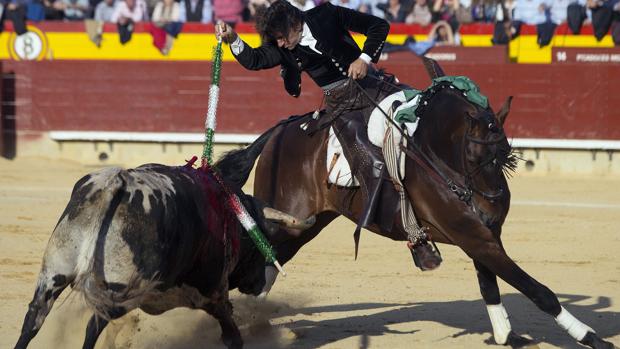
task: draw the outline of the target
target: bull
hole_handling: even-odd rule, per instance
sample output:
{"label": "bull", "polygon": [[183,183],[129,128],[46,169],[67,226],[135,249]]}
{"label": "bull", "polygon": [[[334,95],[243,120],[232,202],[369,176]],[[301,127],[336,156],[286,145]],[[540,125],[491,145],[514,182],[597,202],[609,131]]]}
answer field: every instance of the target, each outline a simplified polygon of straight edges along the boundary
{"label": "bull", "polygon": [[[86,175],[75,184],[69,202],[61,216],[48,242],[34,294],[25,317],[20,337],[15,348],[25,348],[38,332],[55,301],[68,285],[81,293],[93,314],[87,325],[83,348],[94,348],[97,339],[110,320],[117,319],[137,307],[154,316],[176,307],[186,307],[203,310],[217,319],[221,327],[223,343],[230,348],[241,348],[243,343],[239,330],[232,317],[232,306],[229,300],[229,290],[236,288],[242,293],[258,295],[265,285],[264,258],[244,231],[224,199],[228,193],[212,170],[194,169],[190,164],[178,167],[149,164],[132,169],[107,168]],[[312,224],[312,219],[303,221],[271,209],[264,211],[274,217],[266,217],[259,202],[239,191],[239,196],[262,229],[270,234],[277,234],[281,224],[304,230],[305,225]]]}

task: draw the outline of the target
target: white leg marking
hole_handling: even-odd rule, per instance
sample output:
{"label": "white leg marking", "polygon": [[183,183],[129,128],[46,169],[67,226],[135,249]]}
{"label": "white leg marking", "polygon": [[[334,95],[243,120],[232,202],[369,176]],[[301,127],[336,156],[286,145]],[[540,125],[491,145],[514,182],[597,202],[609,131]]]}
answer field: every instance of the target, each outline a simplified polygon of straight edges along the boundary
{"label": "white leg marking", "polygon": [[556,318],[556,322],[574,338],[578,341],[582,340],[588,332],[596,333],[593,329],[581,322],[577,319],[565,309],[562,306],[560,314]]}
{"label": "white leg marking", "polygon": [[511,331],[511,326],[508,315],[502,303],[495,305],[487,305],[487,309],[491,322],[493,330],[494,338],[496,343],[502,345],[506,344],[508,336]]}

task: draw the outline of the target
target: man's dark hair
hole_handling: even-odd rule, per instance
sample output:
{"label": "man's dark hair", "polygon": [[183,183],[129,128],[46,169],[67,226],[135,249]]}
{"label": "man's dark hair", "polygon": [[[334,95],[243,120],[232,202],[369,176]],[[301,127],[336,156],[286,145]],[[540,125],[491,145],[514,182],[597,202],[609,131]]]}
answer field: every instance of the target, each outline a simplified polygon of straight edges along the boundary
{"label": "man's dark hair", "polygon": [[256,27],[257,31],[261,36],[264,41],[271,42],[275,42],[279,36],[287,36],[293,30],[299,29],[299,25],[303,23],[304,13],[295,7],[286,0],[277,0],[268,7],[256,14]]}

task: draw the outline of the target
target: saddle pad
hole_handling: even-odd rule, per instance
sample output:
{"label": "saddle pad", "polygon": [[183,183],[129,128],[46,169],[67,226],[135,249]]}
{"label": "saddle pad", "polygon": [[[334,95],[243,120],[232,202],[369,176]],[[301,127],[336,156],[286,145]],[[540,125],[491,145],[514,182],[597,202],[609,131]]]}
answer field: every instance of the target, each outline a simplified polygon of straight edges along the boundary
{"label": "saddle pad", "polygon": [[[358,187],[359,183],[357,179],[351,175],[351,171],[350,166],[343,153],[342,146],[336,136],[332,127],[330,127],[327,151],[327,157],[326,161],[328,174],[328,182],[339,186],[348,187]],[[412,98],[410,92],[399,91],[383,99],[378,105],[384,111],[391,117],[405,114],[409,114],[410,109],[415,109],[420,96],[416,95]],[[371,113],[368,124],[368,136],[371,143],[383,149],[384,141],[388,127],[394,127],[391,123],[387,121],[382,111],[376,108]],[[404,128],[409,136],[413,136],[418,124],[419,119],[415,117],[415,121],[411,122],[400,123]],[[401,134],[395,129],[393,129],[393,141],[397,149],[402,140]],[[404,157],[398,154],[401,175],[404,176]],[[395,101],[402,102],[395,110],[391,110],[392,106]]]}
{"label": "saddle pad", "polygon": [[[351,171],[350,166],[344,155],[342,147],[334,132],[333,127],[330,127],[329,131],[327,151],[327,160],[328,182],[339,186],[348,187],[359,187],[359,182],[355,177],[351,175]],[[335,155],[337,158],[336,163],[332,165]]]}
{"label": "saddle pad", "polygon": [[[393,126],[386,118],[383,111],[395,120],[400,115],[405,114],[408,110],[415,109],[419,100],[419,94],[408,100],[407,96],[403,91],[399,91],[385,98],[378,104],[379,108],[375,107],[371,113],[368,124],[368,136],[371,143],[383,149],[384,138],[389,125]],[[404,125],[408,135],[412,137],[417,127],[419,119],[415,118],[413,122],[396,123],[402,126]],[[401,135],[394,129],[395,142],[401,142]],[[395,110],[391,110],[392,106],[395,101],[402,102]]]}

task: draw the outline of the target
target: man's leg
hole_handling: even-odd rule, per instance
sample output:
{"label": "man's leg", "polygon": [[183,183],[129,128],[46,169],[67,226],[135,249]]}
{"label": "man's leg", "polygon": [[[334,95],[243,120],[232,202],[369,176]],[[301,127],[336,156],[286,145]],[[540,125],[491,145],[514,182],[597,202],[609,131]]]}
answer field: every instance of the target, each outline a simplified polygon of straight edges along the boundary
{"label": "man's leg", "polygon": [[[354,235],[356,247],[356,258],[360,229],[374,223],[377,206],[380,197],[382,184],[387,172],[383,157],[379,148],[369,142],[362,112],[350,112],[343,114],[336,118],[334,126],[338,138],[343,147],[344,153],[351,166],[353,173],[360,182],[364,196],[365,204]],[[432,270],[439,266],[441,259],[438,254],[434,251],[428,241],[419,241],[410,247],[417,265],[423,270]]]}

